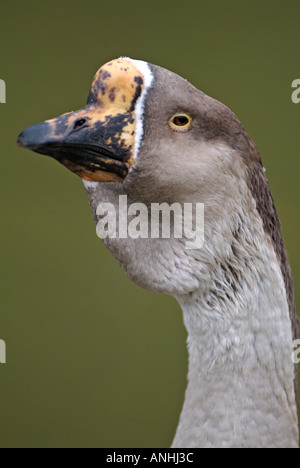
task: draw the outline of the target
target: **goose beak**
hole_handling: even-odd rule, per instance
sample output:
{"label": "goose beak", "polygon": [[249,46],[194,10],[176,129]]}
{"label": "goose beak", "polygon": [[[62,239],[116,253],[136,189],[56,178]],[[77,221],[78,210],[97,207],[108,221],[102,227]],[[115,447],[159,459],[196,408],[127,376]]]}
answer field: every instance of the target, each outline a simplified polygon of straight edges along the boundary
{"label": "goose beak", "polygon": [[[115,121],[107,116],[106,125],[93,117],[93,109],[88,106],[80,111],[63,115],[55,119],[31,126],[26,129],[19,135],[17,143],[21,147],[52,157],[83,179],[90,181],[120,181],[125,178],[131,165],[130,148],[118,143],[117,133],[118,129]],[[108,132],[111,140],[109,145],[107,141]]]}
{"label": "goose beak", "polygon": [[89,181],[122,181],[126,176],[130,168],[134,163],[134,153],[136,126],[135,104],[142,92],[143,86],[143,76],[128,59],[117,59],[101,67],[94,78],[86,106],[81,110],[65,114],[57,118],[29,127],[20,134],[17,142],[19,146],[52,157],[61,163],[84,180]]}

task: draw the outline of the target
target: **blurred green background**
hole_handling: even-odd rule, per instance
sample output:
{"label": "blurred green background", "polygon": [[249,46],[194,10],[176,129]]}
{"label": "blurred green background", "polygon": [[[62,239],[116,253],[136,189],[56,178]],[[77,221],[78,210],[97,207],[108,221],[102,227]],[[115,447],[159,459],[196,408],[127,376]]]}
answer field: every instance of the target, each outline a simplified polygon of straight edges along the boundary
{"label": "blurred green background", "polygon": [[7,365],[0,365],[0,447],[167,447],[171,444],[184,397],[187,367],[186,337],[180,308],[172,298],[151,294],[132,284],[98,239],[85,192],[79,179],[52,160],[17,148],[15,143],[18,133],[27,126],[84,106],[94,72],[106,61],[124,55],[152,62],[179,73],[205,92],[227,104],[238,116],[260,149],[283,226],[283,232],[293,271],[297,292],[300,283],[299,216],[300,190],[299,186],[300,106],[291,102],[291,82],[299,77],[300,9],[299,0],[279,1],[138,1],[54,0],[47,2],[11,0],[0,5],[0,76],[7,84],[7,103],[0,105],[1,127],[1,301],[0,338],[7,342]]}

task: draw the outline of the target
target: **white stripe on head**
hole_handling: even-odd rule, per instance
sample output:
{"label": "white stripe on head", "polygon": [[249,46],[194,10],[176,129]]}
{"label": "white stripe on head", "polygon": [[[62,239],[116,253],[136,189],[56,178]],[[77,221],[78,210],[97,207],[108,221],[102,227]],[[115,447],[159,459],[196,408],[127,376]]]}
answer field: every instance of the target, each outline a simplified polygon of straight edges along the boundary
{"label": "white stripe on head", "polygon": [[136,162],[142,139],[144,131],[143,119],[144,115],[144,109],[145,99],[154,79],[154,77],[152,73],[148,63],[144,61],[139,60],[135,60],[128,57],[123,57],[130,61],[143,76],[144,80],[144,87],[142,92],[139,98],[138,98],[135,106],[136,124],[135,142],[134,149],[134,155],[132,156]]}

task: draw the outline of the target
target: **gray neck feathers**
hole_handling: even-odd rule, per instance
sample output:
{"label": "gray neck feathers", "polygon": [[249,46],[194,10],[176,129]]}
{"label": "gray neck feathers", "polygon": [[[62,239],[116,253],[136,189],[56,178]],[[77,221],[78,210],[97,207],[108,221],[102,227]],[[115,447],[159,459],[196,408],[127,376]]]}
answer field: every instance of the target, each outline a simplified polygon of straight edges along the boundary
{"label": "gray neck feathers", "polygon": [[[108,239],[104,242],[130,278],[139,285],[154,292],[161,292],[175,296],[183,309],[184,321],[188,331],[189,359],[188,386],[184,405],[173,447],[296,447],[298,443],[297,411],[294,386],[294,366],[292,360],[292,330],[285,284],[282,272],[271,236],[265,231],[262,219],[256,209],[256,203],[245,183],[240,182],[237,193],[227,197],[225,189],[222,209],[211,207],[205,226],[205,244],[201,250],[186,250],[184,240],[176,239]],[[88,194],[96,222],[96,209],[99,202],[109,202],[118,205],[118,195],[126,193],[126,188],[120,184],[102,184],[95,190],[89,189]],[[237,200],[233,207],[232,200]]]}
{"label": "gray neck feathers", "polygon": [[[175,447],[298,447],[298,435],[297,409],[294,388],[294,369],[292,361],[292,335],[289,311],[283,278],[271,241],[265,236],[262,228],[255,219],[250,219],[233,241],[226,261],[215,265],[211,277],[211,287],[205,291],[177,297],[183,311],[185,324],[188,331],[189,361],[188,386],[183,410],[174,442]],[[256,232],[248,230],[246,226],[255,226]]]}

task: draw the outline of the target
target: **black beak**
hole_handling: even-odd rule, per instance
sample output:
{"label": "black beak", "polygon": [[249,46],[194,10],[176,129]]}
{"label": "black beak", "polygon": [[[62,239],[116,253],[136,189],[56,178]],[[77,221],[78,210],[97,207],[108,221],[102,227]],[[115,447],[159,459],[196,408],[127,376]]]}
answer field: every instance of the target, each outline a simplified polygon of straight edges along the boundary
{"label": "black beak", "polygon": [[130,117],[126,114],[115,117],[109,115],[104,122],[99,119],[95,119],[95,109],[91,106],[87,106],[80,111],[63,115],[55,119],[31,126],[24,130],[18,137],[17,144],[22,147],[54,158],[83,179],[94,181],[120,181],[125,178],[131,165],[130,161],[132,148],[124,145],[117,137],[121,123],[121,128],[127,125],[127,121]]}
{"label": "black beak", "polygon": [[45,145],[45,142],[48,142],[51,131],[50,123],[45,122],[29,127],[20,134],[17,141],[17,144],[22,147],[30,149],[34,151],[37,150]]}

